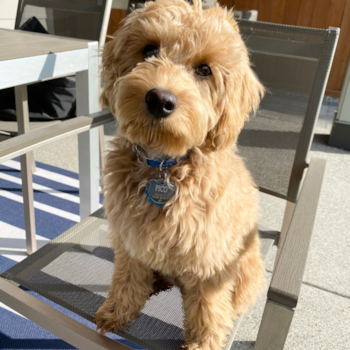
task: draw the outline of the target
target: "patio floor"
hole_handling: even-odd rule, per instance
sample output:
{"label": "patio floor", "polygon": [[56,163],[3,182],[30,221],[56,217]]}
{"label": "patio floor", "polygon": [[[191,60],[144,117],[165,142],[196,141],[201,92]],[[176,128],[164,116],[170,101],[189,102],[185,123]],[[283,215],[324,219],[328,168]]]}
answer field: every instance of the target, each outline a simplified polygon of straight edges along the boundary
{"label": "patio floor", "polygon": [[[345,350],[350,348],[350,225],[350,152],[334,148],[328,146],[327,141],[330,132],[337,100],[325,97],[316,129],[316,134],[312,145],[311,156],[327,159],[327,166],[307,264],[302,286],[300,299],[286,344],[285,349],[302,350],[306,349],[329,350]],[[78,172],[77,137],[74,136],[35,151],[35,160],[73,171]],[[256,304],[245,318],[238,332],[234,349],[253,349],[263,310],[266,293],[261,296]],[[275,228],[280,230],[284,209],[284,201],[261,193],[261,224]],[[275,252],[271,252],[266,265],[266,277],[270,278],[273,267]],[[113,125],[105,126],[106,141],[111,140],[114,130]]]}

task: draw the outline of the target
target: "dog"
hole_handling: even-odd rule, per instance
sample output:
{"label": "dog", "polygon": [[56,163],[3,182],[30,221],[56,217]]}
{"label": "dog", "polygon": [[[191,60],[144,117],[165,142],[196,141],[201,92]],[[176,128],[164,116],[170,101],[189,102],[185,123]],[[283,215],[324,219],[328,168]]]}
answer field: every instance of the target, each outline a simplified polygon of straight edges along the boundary
{"label": "dog", "polygon": [[259,193],[236,148],[236,141],[244,123],[257,108],[264,93],[264,88],[252,70],[247,49],[241,37],[233,12],[219,6],[203,10],[201,0],[194,0],[192,6],[184,0],[155,0],[132,12],[124,21],[112,40],[106,44],[103,53],[104,88],[101,98],[104,105],[109,107],[117,120],[118,130],[106,159],[104,182],[105,199],[104,205],[109,224],[112,243],[115,253],[115,268],[107,298],[94,316],[97,328],[101,333],[125,329],[131,321],[137,318],[150,295],[163,287],[168,287],[167,276],[180,288],[183,298],[185,341],[183,348],[189,349],[216,350],[222,349],[238,315],[245,313],[258,294],[264,280],[264,272],[257,227]]}

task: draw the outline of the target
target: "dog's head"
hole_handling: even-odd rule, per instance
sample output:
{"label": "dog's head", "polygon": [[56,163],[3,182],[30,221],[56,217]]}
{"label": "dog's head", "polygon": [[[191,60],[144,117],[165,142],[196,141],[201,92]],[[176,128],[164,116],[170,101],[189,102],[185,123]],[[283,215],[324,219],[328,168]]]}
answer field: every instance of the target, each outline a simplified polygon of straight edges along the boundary
{"label": "dog's head", "polygon": [[193,6],[183,0],[158,0],[146,3],[144,8],[135,10],[125,20],[112,41],[106,44],[103,53],[103,67],[105,83],[102,101],[118,119],[119,133],[133,143],[167,156],[182,156],[193,147],[204,145],[217,149],[228,147],[235,141],[251,111],[256,109],[264,89],[250,67],[248,54],[232,12],[218,6],[202,11],[200,0],[195,0]]}

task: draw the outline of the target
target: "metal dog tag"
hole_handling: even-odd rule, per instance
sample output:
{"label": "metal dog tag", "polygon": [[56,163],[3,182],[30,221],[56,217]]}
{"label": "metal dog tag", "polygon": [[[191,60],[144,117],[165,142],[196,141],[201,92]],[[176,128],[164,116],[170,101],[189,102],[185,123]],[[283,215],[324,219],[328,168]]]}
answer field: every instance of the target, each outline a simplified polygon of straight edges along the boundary
{"label": "metal dog tag", "polygon": [[164,181],[165,180],[161,178],[157,180],[153,179],[149,181],[148,186],[145,191],[147,196],[148,201],[158,206],[164,205],[165,204],[174,196],[175,190],[175,184],[171,182],[169,184]]}

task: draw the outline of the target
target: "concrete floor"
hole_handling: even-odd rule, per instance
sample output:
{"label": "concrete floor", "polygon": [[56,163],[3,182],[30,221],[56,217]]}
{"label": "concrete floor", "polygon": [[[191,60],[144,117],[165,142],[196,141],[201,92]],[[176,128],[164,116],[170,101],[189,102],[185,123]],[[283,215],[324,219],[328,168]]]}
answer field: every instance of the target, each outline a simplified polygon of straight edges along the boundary
{"label": "concrete floor", "polygon": [[[300,298],[286,343],[285,349],[296,350],[343,350],[350,349],[350,194],[350,152],[330,147],[327,143],[332,124],[334,112],[337,105],[337,99],[325,98],[316,128],[316,133],[311,150],[311,157],[319,157],[327,160],[327,166],[307,264],[302,286]],[[77,139],[75,135],[62,141],[57,142],[35,152],[35,159],[50,164],[78,172]],[[253,349],[263,310],[267,293],[263,293],[255,305],[244,319],[238,331],[234,349]],[[285,202],[280,199],[261,193],[261,204],[262,212],[260,222],[265,226],[280,229],[283,217]],[[266,265],[266,275],[268,281],[271,275],[275,254],[273,250],[268,259]],[[113,124],[105,127],[106,141],[112,138],[114,130]]]}

